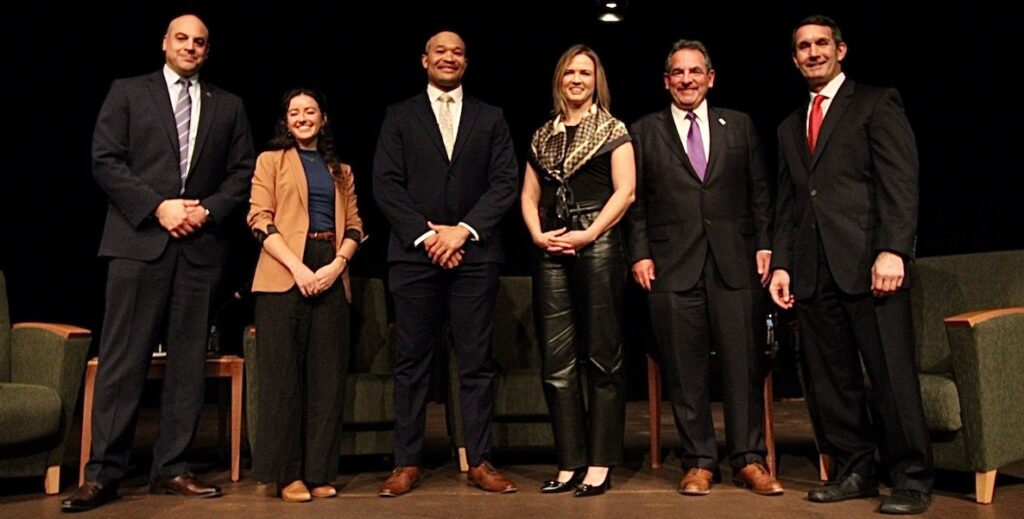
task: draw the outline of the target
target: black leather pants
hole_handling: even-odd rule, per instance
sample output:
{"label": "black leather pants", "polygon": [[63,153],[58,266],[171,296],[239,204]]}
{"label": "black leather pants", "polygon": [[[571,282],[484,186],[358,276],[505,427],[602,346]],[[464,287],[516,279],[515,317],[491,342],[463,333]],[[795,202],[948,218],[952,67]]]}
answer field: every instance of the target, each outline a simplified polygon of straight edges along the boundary
{"label": "black leather pants", "polygon": [[[541,346],[543,390],[550,410],[559,468],[567,470],[591,466],[614,466],[621,463],[625,413],[624,403],[623,346],[620,322],[626,275],[619,228],[612,228],[590,245],[577,252],[577,256],[553,257],[539,250],[536,273],[533,279],[534,308],[537,315],[538,338]],[[578,215],[585,226],[590,224],[598,211]]]}

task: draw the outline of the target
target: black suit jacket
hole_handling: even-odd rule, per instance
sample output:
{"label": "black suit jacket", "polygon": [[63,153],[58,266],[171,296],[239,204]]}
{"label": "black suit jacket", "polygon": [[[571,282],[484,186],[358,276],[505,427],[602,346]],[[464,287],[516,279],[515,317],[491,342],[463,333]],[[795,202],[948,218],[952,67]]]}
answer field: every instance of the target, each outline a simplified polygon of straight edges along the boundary
{"label": "black suit jacket", "polygon": [[110,199],[99,256],[150,261],[161,256],[171,237],[152,214],[162,201],[175,198],[198,199],[210,212],[210,219],[199,231],[179,240],[189,261],[201,265],[221,265],[227,262],[228,250],[218,225],[247,198],[254,165],[254,155],[249,125],[242,102],[239,98],[206,82],[201,82],[201,110],[194,151],[184,194],[180,194],[179,147],[172,106],[162,70],[151,74],[114,81],[99,113],[93,139],[93,175]]}
{"label": "black suit jacket", "polygon": [[514,202],[517,194],[518,168],[508,128],[501,110],[470,97],[465,97],[452,158],[449,162],[438,125],[425,90],[416,96],[388,107],[378,141],[374,161],[374,194],[377,204],[391,224],[388,260],[429,263],[430,259],[420,247],[414,247],[415,240],[428,231],[427,222],[452,225],[463,221],[479,233],[479,241],[466,241],[464,263],[500,262],[504,259],[498,225],[502,217]]}
{"label": "black suit jacket", "polygon": [[[880,251],[896,252],[908,260],[914,257],[918,208],[918,163],[915,139],[897,90],[859,84],[847,78],[837,92],[823,120],[814,154],[810,155],[806,135],[807,107],[806,103],[789,116],[778,128],[779,150],[779,177],[775,245],[772,268],[786,269],[791,275],[791,290],[797,298],[813,295],[816,283],[818,235],[833,278],[841,290],[852,295],[869,292],[871,284],[870,269]],[[906,289],[910,284],[908,278],[903,284]]]}
{"label": "black suit jacket", "polygon": [[762,148],[751,119],[745,113],[708,106],[710,151],[704,183],[700,181],[685,152],[669,109],[647,115],[631,126],[637,164],[637,197],[627,216],[628,240],[631,263],[649,258],[655,262],[656,278],[652,284],[653,291],[681,291],[693,288],[701,274],[709,246],[725,284],[733,288],[759,287],[755,258],[756,250],[770,249],[770,195]]}

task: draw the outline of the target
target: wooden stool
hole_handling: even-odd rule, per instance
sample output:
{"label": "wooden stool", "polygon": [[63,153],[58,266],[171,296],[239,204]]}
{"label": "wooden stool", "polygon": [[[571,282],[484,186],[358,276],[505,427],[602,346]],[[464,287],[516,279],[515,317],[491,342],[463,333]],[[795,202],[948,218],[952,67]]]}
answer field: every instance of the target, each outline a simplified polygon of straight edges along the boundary
{"label": "wooden stool", "polygon": [[[213,378],[231,378],[231,446],[230,450],[231,474],[230,479],[234,482],[240,480],[240,454],[242,423],[242,392],[244,372],[244,358],[234,355],[206,358],[206,376]],[[99,364],[99,358],[92,358],[86,365],[82,424],[79,486],[85,483],[85,467],[91,454],[91,424],[94,388]],[[159,357],[152,359],[147,375],[148,379],[164,379],[166,367],[166,358]]]}

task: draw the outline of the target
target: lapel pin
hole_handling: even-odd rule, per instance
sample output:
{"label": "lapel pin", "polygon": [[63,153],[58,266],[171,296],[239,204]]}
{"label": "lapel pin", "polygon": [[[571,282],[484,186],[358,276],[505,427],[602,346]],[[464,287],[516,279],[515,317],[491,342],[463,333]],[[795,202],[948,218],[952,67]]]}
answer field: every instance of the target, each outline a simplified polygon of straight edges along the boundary
{"label": "lapel pin", "polygon": [[718,121],[722,126],[724,126],[726,125],[726,121],[722,118],[719,118]]}

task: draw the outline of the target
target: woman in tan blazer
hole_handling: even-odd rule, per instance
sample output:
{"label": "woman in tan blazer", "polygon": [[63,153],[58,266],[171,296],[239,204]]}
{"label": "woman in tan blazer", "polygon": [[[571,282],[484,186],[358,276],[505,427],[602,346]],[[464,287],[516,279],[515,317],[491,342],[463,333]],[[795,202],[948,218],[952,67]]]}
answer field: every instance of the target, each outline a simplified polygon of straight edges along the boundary
{"label": "woman in tan blazer", "polygon": [[337,491],[331,483],[336,476],[345,374],[349,351],[348,264],[363,237],[351,169],[340,163],[333,145],[323,95],[310,90],[296,88],[283,97],[283,112],[268,150],[258,157],[252,185],[248,223],[262,246],[254,278],[257,379],[260,389],[256,404],[259,441],[253,452],[254,477],[259,481],[277,483],[281,498],[290,502],[310,501],[311,497],[334,497]]}

